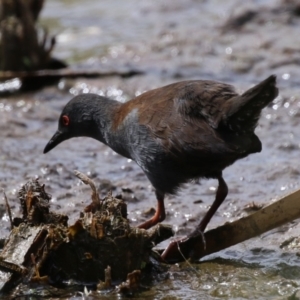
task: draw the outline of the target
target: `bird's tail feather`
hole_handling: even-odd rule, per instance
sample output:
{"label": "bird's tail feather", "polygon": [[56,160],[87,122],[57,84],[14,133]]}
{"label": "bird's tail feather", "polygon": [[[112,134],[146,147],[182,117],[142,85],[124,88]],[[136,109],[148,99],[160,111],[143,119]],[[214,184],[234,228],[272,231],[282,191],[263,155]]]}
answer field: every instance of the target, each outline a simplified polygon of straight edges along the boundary
{"label": "bird's tail feather", "polygon": [[257,124],[262,109],[267,106],[270,102],[276,98],[278,94],[278,89],[276,86],[276,75],[271,75],[271,76],[245,92],[241,95],[232,98],[225,102],[222,111],[222,115],[220,125],[222,124],[236,132],[253,132]]}

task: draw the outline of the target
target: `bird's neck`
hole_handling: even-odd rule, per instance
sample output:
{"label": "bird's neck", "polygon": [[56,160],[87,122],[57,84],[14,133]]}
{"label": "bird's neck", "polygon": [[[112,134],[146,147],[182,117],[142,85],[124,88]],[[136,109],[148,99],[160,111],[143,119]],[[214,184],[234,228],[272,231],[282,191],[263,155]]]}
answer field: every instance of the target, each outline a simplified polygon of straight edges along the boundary
{"label": "bird's neck", "polygon": [[101,105],[98,106],[99,109],[93,112],[93,120],[96,124],[97,132],[93,133],[91,137],[105,144],[120,155],[130,158],[126,145],[124,145],[123,140],[122,134],[114,129],[114,121],[117,112],[124,103],[114,100],[101,98]]}

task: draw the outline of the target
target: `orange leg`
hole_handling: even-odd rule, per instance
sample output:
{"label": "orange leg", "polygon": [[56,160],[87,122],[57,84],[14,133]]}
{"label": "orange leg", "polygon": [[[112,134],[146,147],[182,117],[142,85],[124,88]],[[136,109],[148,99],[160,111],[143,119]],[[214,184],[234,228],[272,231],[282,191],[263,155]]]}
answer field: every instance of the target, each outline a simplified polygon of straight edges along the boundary
{"label": "orange leg", "polygon": [[160,192],[156,191],[155,191],[157,199],[157,209],[153,217],[145,222],[139,225],[138,228],[148,229],[154,226],[158,223],[163,221],[165,218],[165,213],[164,198],[164,194]]}
{"label": "orange leg", "polygon": [[212,205],[209,209],[204,217],[194,231],[186,237],[173,241],[169,245],[162,254],[162,257],[166,262],[173,263],[179,262],[192,257],[195,259],[201,255],[201,248],[205,243],[204,237],[203,233],[207,225],[217,210],[225,199],[228,193],[228,188],[221,174],[218,177],[219,184],[215,200]]}

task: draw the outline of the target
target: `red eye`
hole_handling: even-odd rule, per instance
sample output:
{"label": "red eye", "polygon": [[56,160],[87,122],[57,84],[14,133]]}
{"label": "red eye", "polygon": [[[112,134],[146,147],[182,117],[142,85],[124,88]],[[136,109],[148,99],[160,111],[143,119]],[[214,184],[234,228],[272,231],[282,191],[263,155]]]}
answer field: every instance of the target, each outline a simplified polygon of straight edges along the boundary
{"label": "red eye", "polygon": [[68,126],[70,122],[70,120],[68,116],[67,115],[63,115],[62,118],[62,123],[64,126]]}

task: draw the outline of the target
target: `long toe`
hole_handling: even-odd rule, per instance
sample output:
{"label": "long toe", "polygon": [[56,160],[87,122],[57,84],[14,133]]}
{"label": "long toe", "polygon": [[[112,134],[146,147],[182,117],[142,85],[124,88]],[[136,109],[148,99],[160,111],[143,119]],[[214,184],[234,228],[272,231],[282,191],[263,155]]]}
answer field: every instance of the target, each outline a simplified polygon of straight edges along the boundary
{"label": "long toe", "polygon": [[193,238],[183,237],[185,238],[178,239],[174,241],[172,241],[164,251],[161,256],[164,261],[168,263],[172,264],[184,261],[190,258],[190,250],[193,249],[193,248],[195,241]]}
{"label": "long toe", "polygon": [[152,218],[137,226],[139,227],[137,228],[148,229],[154,226],[159,223],[159,219],[154,217],[152,217]]}
{"label": "long toe", "polygon": [[158,206],[156,211],[153,217],[145,222],[139,225],[138,228],[148,229],[163,221],[165,218],[165,211],[163,199],[161,200],[162,201],[158,200]]}
{"label": "long toe", "polygon": [[205,241],[203,235],[198,235],[193,237],[192,236],[186,237],[172,241],[164,251],[161,256],[164,261],[171,264],[178,263],[189,259],[196,260],[201,257],[206,246]]}

